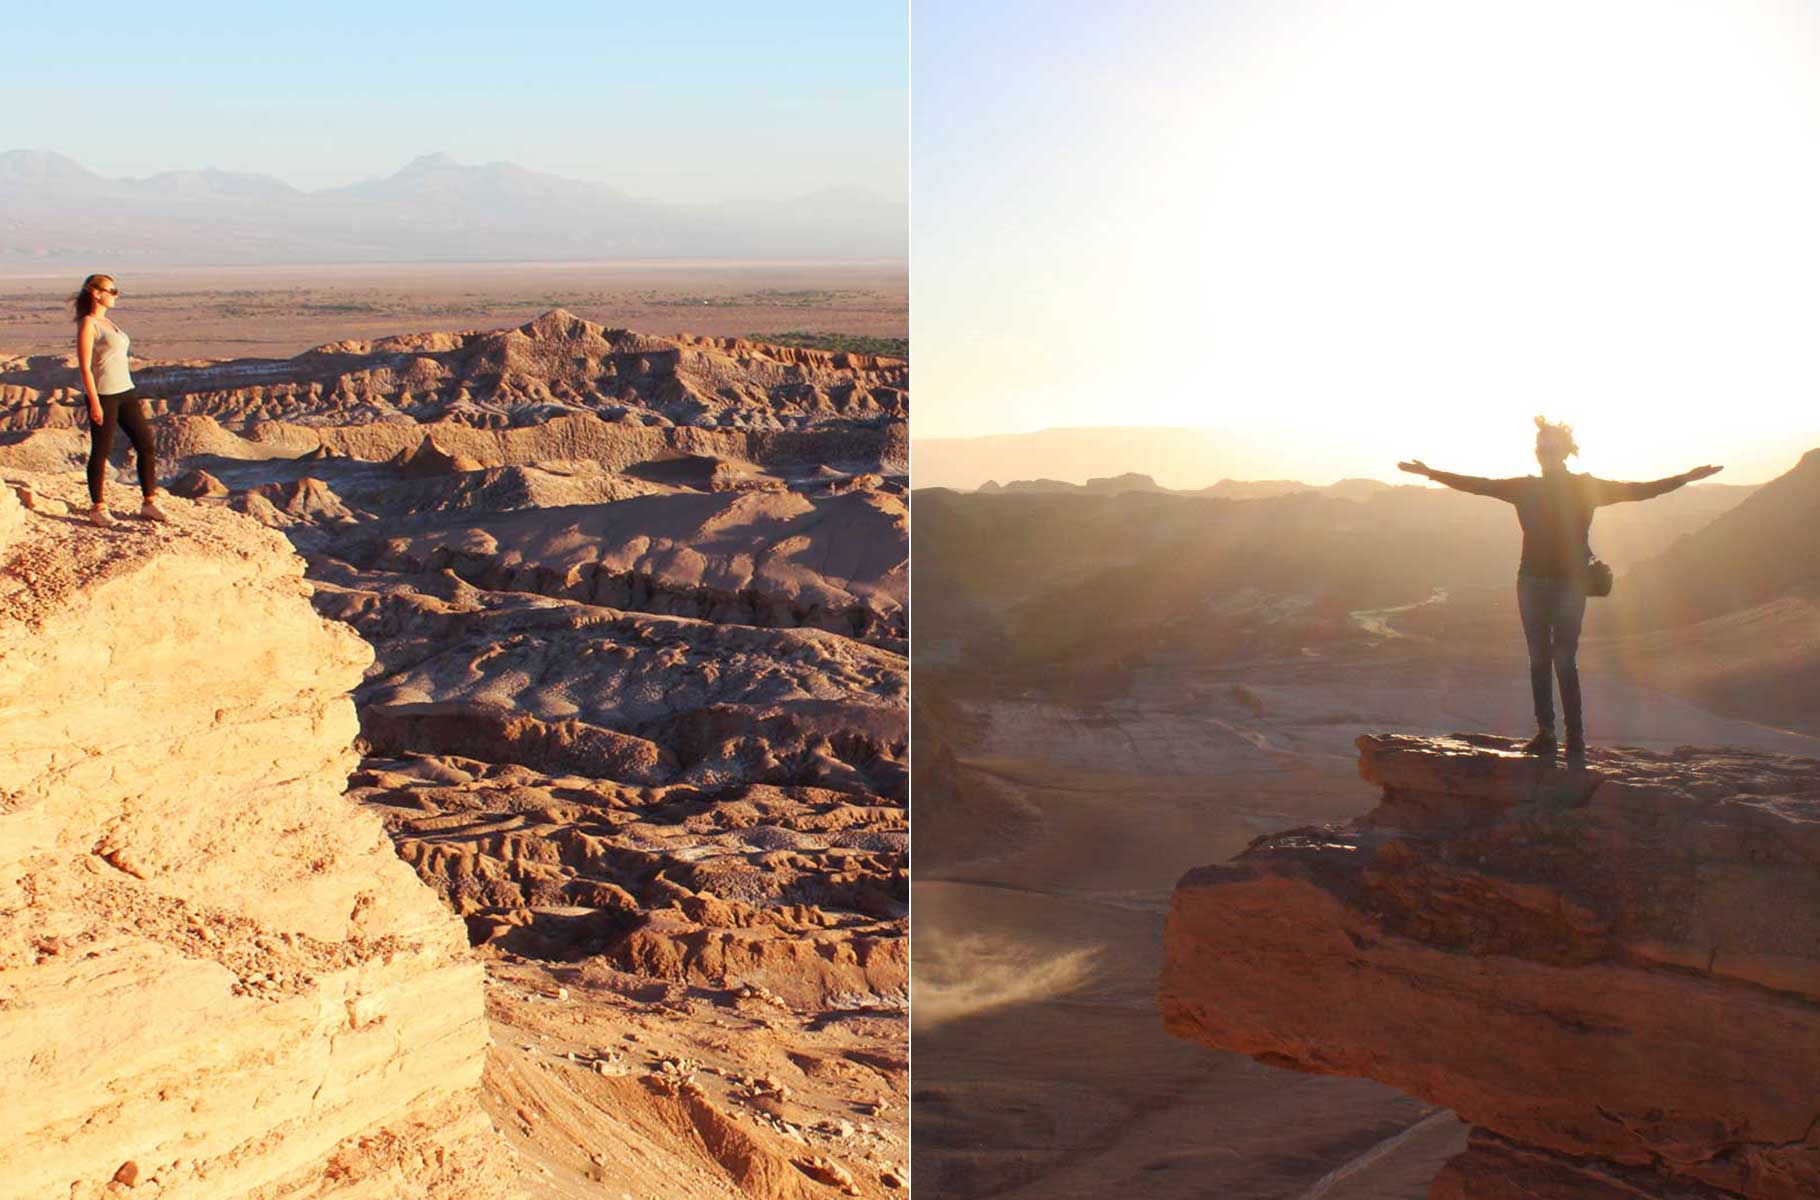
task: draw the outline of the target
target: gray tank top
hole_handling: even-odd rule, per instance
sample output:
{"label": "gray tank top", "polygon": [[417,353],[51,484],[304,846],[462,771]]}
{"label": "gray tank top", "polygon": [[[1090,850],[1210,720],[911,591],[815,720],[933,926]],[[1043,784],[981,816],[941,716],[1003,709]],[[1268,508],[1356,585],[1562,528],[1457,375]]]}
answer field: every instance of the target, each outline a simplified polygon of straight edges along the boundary
{"label": "gray tank top", "polygon": [[128,348],[131,340],[126,333],[97,319],[93,323],[95,338],[92,346],[91,363],[97,395],[111,395],[131,390],[134,386],[128,367]]}

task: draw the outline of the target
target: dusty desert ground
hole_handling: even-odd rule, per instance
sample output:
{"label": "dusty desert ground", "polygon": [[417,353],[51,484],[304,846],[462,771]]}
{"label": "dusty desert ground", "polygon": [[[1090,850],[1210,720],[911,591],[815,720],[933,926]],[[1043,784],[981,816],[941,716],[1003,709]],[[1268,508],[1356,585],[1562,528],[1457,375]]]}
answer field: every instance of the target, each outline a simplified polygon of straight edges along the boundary
{"label": "dusty desert ground", "polygon": [[[655,333],[687,332],[725,336],[833,331],[854,336],[901,339],[907,336],[907,272],[903,264],[753,263],[708,260],[580,263],[383,264],[169,269],[121,273],[120,325],[133,336],[133,352],[154,359],[288,357],[321,343],[436,330],[501,328],[560,306],[598,324]],[[81,274],[19,273],[0,275],[0,351],[28,355],[62,353],[72,340],[68,300],[81,282]]]}

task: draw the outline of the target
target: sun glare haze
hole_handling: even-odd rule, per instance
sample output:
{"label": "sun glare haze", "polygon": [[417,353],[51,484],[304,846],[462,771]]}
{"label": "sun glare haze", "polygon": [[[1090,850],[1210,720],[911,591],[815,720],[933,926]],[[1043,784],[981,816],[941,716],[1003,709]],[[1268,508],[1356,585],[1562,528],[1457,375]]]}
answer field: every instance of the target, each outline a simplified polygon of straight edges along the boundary
{"label": "sun glare haze", "polygon": [[1029,56],[984,64],[971,46],[1008,44],[984,25],[1015,20],[946,6],[916,14],[913,339],[919,347],[916,437],[963,437],[1082,425],[1203,426],[1236,444],[1270,447],[1270,474],[1392,477],[1402,456],[1479,474],[1529,471],[1528,418],[1539,411],[1576,424],[1587,470],[1637,478],[1723,461],[1731,483],[1770,478],[1820,441],[1820,363],[1811,347],[1820,309],[1820,48],[1814,5],[1611,3],[1464,5],[1427,0],[1361,5],[1307,2],[1149,6],[1108,29],[1085,7],[1032,6]]}

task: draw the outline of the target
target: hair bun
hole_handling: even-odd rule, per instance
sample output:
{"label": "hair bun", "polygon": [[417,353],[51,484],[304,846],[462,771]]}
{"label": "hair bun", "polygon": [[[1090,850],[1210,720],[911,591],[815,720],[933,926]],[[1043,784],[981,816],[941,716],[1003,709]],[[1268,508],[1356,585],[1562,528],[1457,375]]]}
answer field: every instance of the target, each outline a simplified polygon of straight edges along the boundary
{"label": "hair bun", "polygon": [[1562,448],[1564,455],[1577,455],[1579,451],[1571,426],[1564,422],[1551,422],[1541,415],[1536,415],[1535,420],[1538,431],[1538,444],[1547,441],[1552,442]]}

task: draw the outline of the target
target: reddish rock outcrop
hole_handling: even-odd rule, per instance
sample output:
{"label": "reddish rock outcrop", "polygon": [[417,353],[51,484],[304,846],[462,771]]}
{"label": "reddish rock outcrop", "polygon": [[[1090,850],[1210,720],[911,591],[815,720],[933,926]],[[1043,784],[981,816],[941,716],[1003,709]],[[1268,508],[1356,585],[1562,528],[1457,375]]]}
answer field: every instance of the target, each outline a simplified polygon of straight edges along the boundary
{"label": "reddish rock outcrop", "polygon": [[417,445],[401,451],[389,461],[399,467],[405,478],[422,479],[485,469],[484,464],[470,456],[448,453],[438,446],[433,437],[426,436]]}
{"label": "reddish rock outcrop", "polygon": [[230,489],[216,476],[204,470],[197,468],[184,472],[171,482],[168,489],[172,494],[194,499],[208,497],[224,497],[230,494]]}
{"label": "reddish rock outcrop", "polygon": [[1820,796],[1820,762],[1723,750],[1595,751],[1583,770],[1524,757],[1503,737],[1360,737],[1361,774],[1384,789],[1382,804],[1351,824],[1291,830],[1261,838],[1230,864],[1189,871],[1173,895],[1158,1003],[1171,1033],[1296,1070],[1371,1077],[1451,1108],[1475,1126],[1467,1151],[1448,1162],[1429,1192],[1437,1200],[1549,1200],[1656,1197],[1793,1199],[1820,1195]]}
{"label": "reddish rock outcrop", "polygon": [[272,511],[289,518],[308,518],[332,524],[353,522],[354,516],[331,487],[321,480],[306,476],[296,480],[259,485],[246,491],[242,503],[229,505],[244,510],[259,510],[265,507],[254,504],[250,497],[257,496],[266,501]]}

